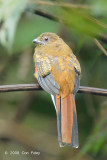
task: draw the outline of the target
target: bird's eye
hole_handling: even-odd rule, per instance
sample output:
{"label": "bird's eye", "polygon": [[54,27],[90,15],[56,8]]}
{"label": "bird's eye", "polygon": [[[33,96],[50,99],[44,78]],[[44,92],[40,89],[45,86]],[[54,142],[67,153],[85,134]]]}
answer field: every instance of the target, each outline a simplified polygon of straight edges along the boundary
{"label": "bird's eye", "polygon": [[46,37],[43,39],[47,42],[49,40],[48,37]]}

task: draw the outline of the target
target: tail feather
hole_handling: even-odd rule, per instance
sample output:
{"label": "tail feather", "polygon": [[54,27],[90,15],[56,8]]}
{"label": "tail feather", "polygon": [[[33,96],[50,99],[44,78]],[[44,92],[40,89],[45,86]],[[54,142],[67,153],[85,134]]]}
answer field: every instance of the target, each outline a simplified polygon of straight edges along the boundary
{"label": "tail feather", "polygon": [[61,100],[61,126],[62,140],[64,143],[71,143],[72,128],[73,124],[73,106],[69,104],[71,104],[71,100],[69,95],[66,99],[66,97],[62,99]]}
{"label": "tail feather", "polygon": [[56,96],[56,104],[57,120],[57,125],[58,135],[58,139],[60,147],[67,145],[70,145],[76,148],[78,148],[78,128],[77,121],[76,108],[75,103],[74,96],[73,94],[69,94],[67,97],[63,98],[57,98]]}
{"label": "tail feather", "polygon": [[56,98],[56,106],[57,120],[57,126],[58,138],[59,144],[61,148],[62,144],[61,145],[62,141],[61,128],[61,96],[60,98]]}
{"label": "tail feather", "polygon": [[72,141],[71,139],[72,143],[72,146],[75,146],[73,147],[78,148],[79,147],[78,140],[78,129],[77,116],[76,109],[75,100],[73,97],[73,105],[74,103],[73,107],[74,105],[73,112],[73,122],[72,135]]}

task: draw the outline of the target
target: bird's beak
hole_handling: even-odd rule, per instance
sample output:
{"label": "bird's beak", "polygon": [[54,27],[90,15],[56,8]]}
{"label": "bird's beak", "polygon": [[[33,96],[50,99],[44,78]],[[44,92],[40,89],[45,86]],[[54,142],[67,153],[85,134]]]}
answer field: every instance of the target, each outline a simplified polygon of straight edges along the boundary
{"label": "bird's beak", "polygon": [[34,39],[32,42],[35,44],[41,44],[41,42],[42,41],[38,40],[38,38]]}

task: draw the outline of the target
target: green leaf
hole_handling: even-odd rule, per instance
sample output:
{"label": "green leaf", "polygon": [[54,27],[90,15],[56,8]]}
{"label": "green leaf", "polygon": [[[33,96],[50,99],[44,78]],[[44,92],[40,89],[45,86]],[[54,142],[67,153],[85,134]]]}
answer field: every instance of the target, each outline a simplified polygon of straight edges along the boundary
{"label": "green leaf", "polygon": [[65,24],[69,27],[70,31],[72,29],[82,34],[84,34],[88,36],[94,37],[100,35],[98,34],[102,32],[103,33],[107,28],[107,26],[99,21],[90,16],[89,13],[81,10],[73,9],[61,9],[60,16],[60,18],[63,17],[62,19],[64,23]]}
{"label": "green leaf", "polygon": [[0,43],[10,51],[13,43],[15,33],[18,21],[19,21],[21,14],[23,11],[25,7],[26,3],[27,0],[18,0],[12,1],[14,0],[7,0],[9,1],[4,1],[1,3],[0,10],[0,16],[1,14],[0,21],[2,21],[3,22],[1,26],[0,33]]}

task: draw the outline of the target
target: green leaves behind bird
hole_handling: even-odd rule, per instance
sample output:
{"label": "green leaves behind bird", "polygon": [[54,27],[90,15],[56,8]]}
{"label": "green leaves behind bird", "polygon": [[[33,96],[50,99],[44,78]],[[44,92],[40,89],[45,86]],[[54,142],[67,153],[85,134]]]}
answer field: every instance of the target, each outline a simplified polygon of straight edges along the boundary
{"label": "green leaves behind bird", "polygon": [[107,25],[104,24],[94,18],[90,16],[88,12],[84,10],[79,10],[75,8],[71,9],[65,8],[63,9],[61,9],[60,12],[60,17],[62,17],[62,19],[63,23],[67,25],[70,28],[68,29],[72,29],[82,34],[84,34],[88,36],[95,37],[99,35],[99,33],[104,33],[106,31],[107,27]]}
{"label": "green leaves behind bird", "polygon": [[11,50],[12,45],[14,38],[15,33],[18,21],[19,21],[21,14],[25,7],[26,1],[28,0],[18,0],[12,1],[14,0],[9,0],[7,1],[3,1],[1,2],[0,11],[0,22],[2,22],[0,28],[0,44],[7,48],[9,50]]}

